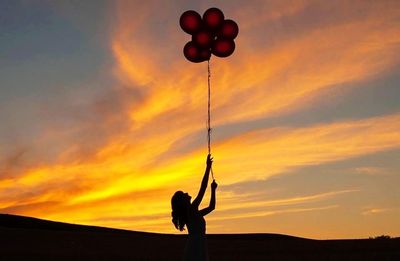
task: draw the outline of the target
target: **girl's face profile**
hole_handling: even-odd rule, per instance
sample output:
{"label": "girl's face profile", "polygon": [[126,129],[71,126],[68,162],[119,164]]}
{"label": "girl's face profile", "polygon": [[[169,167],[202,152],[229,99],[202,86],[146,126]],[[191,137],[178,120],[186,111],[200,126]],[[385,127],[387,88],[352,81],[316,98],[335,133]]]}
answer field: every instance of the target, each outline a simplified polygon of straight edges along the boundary
{"label": "girl's face profile", "polygon": [[191,199],[191,197],[188,193],[184,193],[185,196],[188,201],[189,203]]}

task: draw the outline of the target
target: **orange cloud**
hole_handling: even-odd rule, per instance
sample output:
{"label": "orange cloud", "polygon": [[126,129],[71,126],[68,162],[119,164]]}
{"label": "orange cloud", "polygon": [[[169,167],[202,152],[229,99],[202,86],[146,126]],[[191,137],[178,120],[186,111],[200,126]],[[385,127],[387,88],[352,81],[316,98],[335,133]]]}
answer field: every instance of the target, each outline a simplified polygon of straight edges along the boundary
{"label": "orange cloud", "polygon": [[261,217],[287,213],[294,213],[312,211],[318,211],[337,208],[339,206],[337,205],[330,205],[328,206],[321,207],[303,208],[293,208],[281,210],[271,210],[267,211],[265,210],[252,212],[248,212],[239,214],[232,214],[218,217],[214,217],[209,220],[220,220],[239,219],[243,219]]}
{"label": "orange cloud", "polygon": [[343,194],[354,192],[358,192],[359,190],[354,189],[352,190],[348,190],[334,191],[305,196],[301,196],[283,199],[265,200],[252,201],[246,200],[249,195],[230,195],[227,197],[222,196],[218,197],[224,202],[220,208],[219,206],[219,210],[223,211],[235,209],[240,209],[242,213],[253,208],[263,208],[281,206],[295,205],[314,202],[324,200]]}
{"label": "orange cloud", "polygon": [[386,208],[367,208],[369,209],[365,209],[362,213],[362,215],[371,215],[383,213],[394,209]]}
{"label": "orange cloud", "polygon": [[[44,167],[30,172],[14,181],[12,192],[0,202],[3,207],[8,204],[4,201],[19,198],[20,204],[47,202],[58,202],[56,208],[50,209],[44,214],[37,209],[37,214],[49,218],[70,221],[95,219],[104,216],[112,216],[118,213],[121,217],[125,216],[133,218],[123,227],[133,226],[136,215],[149,216],[164,214],[164,220],[168,220],[170,211],[168,203],[173,192],[180,186],[196,193],[204,164],[202,158],[204,153],[197,151],[193,154],[174,159],[162,166],[155,166],[146,170],[137,168],[135,162],[129,163],[134,157],[127,152],[106,162],[102,158],[100,162],[83,165],[72,166]],[[400,115],[387,116],[352,122],[346,122],[315,126],[299,129],[262,130],[248,133],[217,144],[216,149],[219,155],[214,168],[218,177],[224,184],[248,180],[264,179],[302,165],[319,164],[372,153],[400,146],[400,135],[398,128],[400,121]],[[295,204],[335,195],[339,192],[275,201],[262,201],[250,203],[249,207],[275,205]],[[222,195],[220,209],[234,209],[237,195]],[[38,195],[22,199],[18,197],[21,191],[34,191],[39,188],[45,189]],[[118,196],[133,193],[133,198]],[[154,190],[161,190],[157,193],[145,193]],[[16,205],[15,201],[10,201],[9,205]]]}
{"label": "orange cloud", "polygon": [[[400,24],[391,22],[398,14],[394,10],[386,12],[384,16],[374,11],[375,6],[370,6],[362,20],[352,20],[336,21],[326,25],[320,30],[305,25],[303,33],[296,33],[295,37],[279,39],[280,43],[254,47],[252,42],[245,38],[238,38],[238,51],[228,60],[212,60],[213,110],[215,124],[254,119],[294,110],[308,104],[310,97],[318,97],[318,92],[328,88],[335,88],[341,84],[368,80],[392,67],[399,62],[398,49],[396,44],[400,42]],[[144,36],[135,30],[139,23],[125,15],[120,15],[126,18],[119,27],[123,33],[117,33],[113,40],[113,48],[118,62],[115,70],[131,78],[134,83],[139,82],[146,93],[146,100],[141,108],[134,108],[131,113],[133,121],[147,122],[159,119],[166,112],[177,114],[172,109],[180,108],[180,117],[190,117],[192,129],[203,128],[204,108],[206,97],[206,66],[186,62],[175,46],[184,38],[169,27],[179,30],[175,23],[166,23],[164,29],[153,27],[154,33]],[[156,66],[163,63],[164,57],[144,57],[143,53],[152,53],[159,43],[153,40],[157,37],[158,30],[174,31],[164,39],[167,44],[159,48],[165,51],[175,48],[176,58],[169,61],[169,67]],[[303,9],[305,4],[303,3],[288,14],[294,14]],[[252,27],[246,27],[240,32],[246,36],[251,32]],[[137,41],[149,42],[149,46],[138,45]],[[267,32],[271,25],[264,21],[264,27]],[[131,9],[120,7],[122,14]],[[145,27],[152,21],[140,21]],[[141,46],[140,56],[134,49]],[[134,64],[140,68],[131,70]],[[254,17],[249,12],[246,17]],[[143,82],[143,77],[151,79]],[[270,17],[271,12],[264,15]],[[153,9],[140,11],[149,12]],[[261,4],[261,9],[266,4]]]}
{"label": "orange cloud", "polygon": [[[218,153],[219,159],[216,169],[217,173],[223,173],[225,181],[229,183],[259,178],[263,179],[269,176],[286,171],[297,166],[311,165],[340,160],[400,147],[400,115],[396,114],[389,116],[379,117],[356,121],[342,122],[297,129],[293,128],[274,128],[250,132],[215,145],[215,149]],[[246,173],[235,171],[242,168]]]}

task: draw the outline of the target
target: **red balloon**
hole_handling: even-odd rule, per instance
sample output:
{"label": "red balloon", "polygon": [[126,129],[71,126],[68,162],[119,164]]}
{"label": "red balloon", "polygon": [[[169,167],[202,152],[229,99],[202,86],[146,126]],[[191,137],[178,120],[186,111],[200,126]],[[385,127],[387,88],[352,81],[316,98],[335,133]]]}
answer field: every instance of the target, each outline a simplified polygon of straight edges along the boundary
{"label": "red balloon", "polygon": [[222,11],[219,9],[214,7],[212,8],[207,9],[203,15],[203,20],[206,27],[213,31],[217,31],[222,25],[224,20],[224,15]]}
{"label": "red balloon", "polygon": [[213,40],[213,35],[209,32],[205,30],[202,30],[198,32],[192,35],[192,41],[199,46],[203,48],[210,48]]}
{"label": "red balloon", "polygon": [[183,52],[185,57],[190,61],[196,63],[202,62],[210,59],[211,53],[212,52],[208,49],[203,49],[201,48],[193,42],[191,41],[184,46]]}
{"label": "red balloon", "polygon": [[203,49],[205,48],[201,49],[200,48],[200,52],[199,54],[201,61],[202,63],[202,61],[206,61],[210,59],[211,57],[211,50],[209,48]]}
{"label": "red balloon", "polygon": [[201,29],[202,25],[202,22],[201,17],[197,12],[192,10],[188,10],[183,13],[180,18],[180,25],[183,30],[184,31],[189,34],[193,34],[197,32]]}
{"label": "red balloon", "polygon": [[224,21],[218,33],[218,37],[224,38],[227,39],[234,39],[237,37],[239,30],[238,25],[233,20],[229,20],[229,19]]}
{"label": "red balloon", "polygon": [[212,53],[217,56],[220,57],[227,57],[231,55],[234,52],[235,48],[235,44],[233,40],[221,38],[214,41],[212,48]]}

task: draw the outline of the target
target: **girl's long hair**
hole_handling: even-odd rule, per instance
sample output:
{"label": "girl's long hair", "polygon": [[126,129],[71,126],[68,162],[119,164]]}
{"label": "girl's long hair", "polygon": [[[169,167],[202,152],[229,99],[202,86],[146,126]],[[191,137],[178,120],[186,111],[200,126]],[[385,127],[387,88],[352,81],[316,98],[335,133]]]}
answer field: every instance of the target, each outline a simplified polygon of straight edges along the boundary
{"label": "girl's long hair", "polygon": [[175,226],[178,230],[183,231],[185,226],[187,223],[187,204],[185,201],[184,193],[181,191],[176,191],[171,200],[172,212],[172,221]]}

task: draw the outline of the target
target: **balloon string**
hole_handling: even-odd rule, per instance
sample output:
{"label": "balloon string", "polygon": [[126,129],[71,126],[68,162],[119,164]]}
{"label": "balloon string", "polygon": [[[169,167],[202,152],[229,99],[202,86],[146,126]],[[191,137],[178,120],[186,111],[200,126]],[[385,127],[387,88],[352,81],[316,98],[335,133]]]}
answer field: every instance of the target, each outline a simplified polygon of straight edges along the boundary
{"label": "balloon string", "polygon": [[[208,77],[208,119],[207,123],[208,141],[208,154],[211,154],[211,130],[212,132],[211,125],[211,112],[210,108],[211,100],[211,85],[210,81],[211,75],[210,64],[210,60],[207,61]],[[213,180],[214,180],[214,176],[213,171],[211,166],[211,172]]]}

